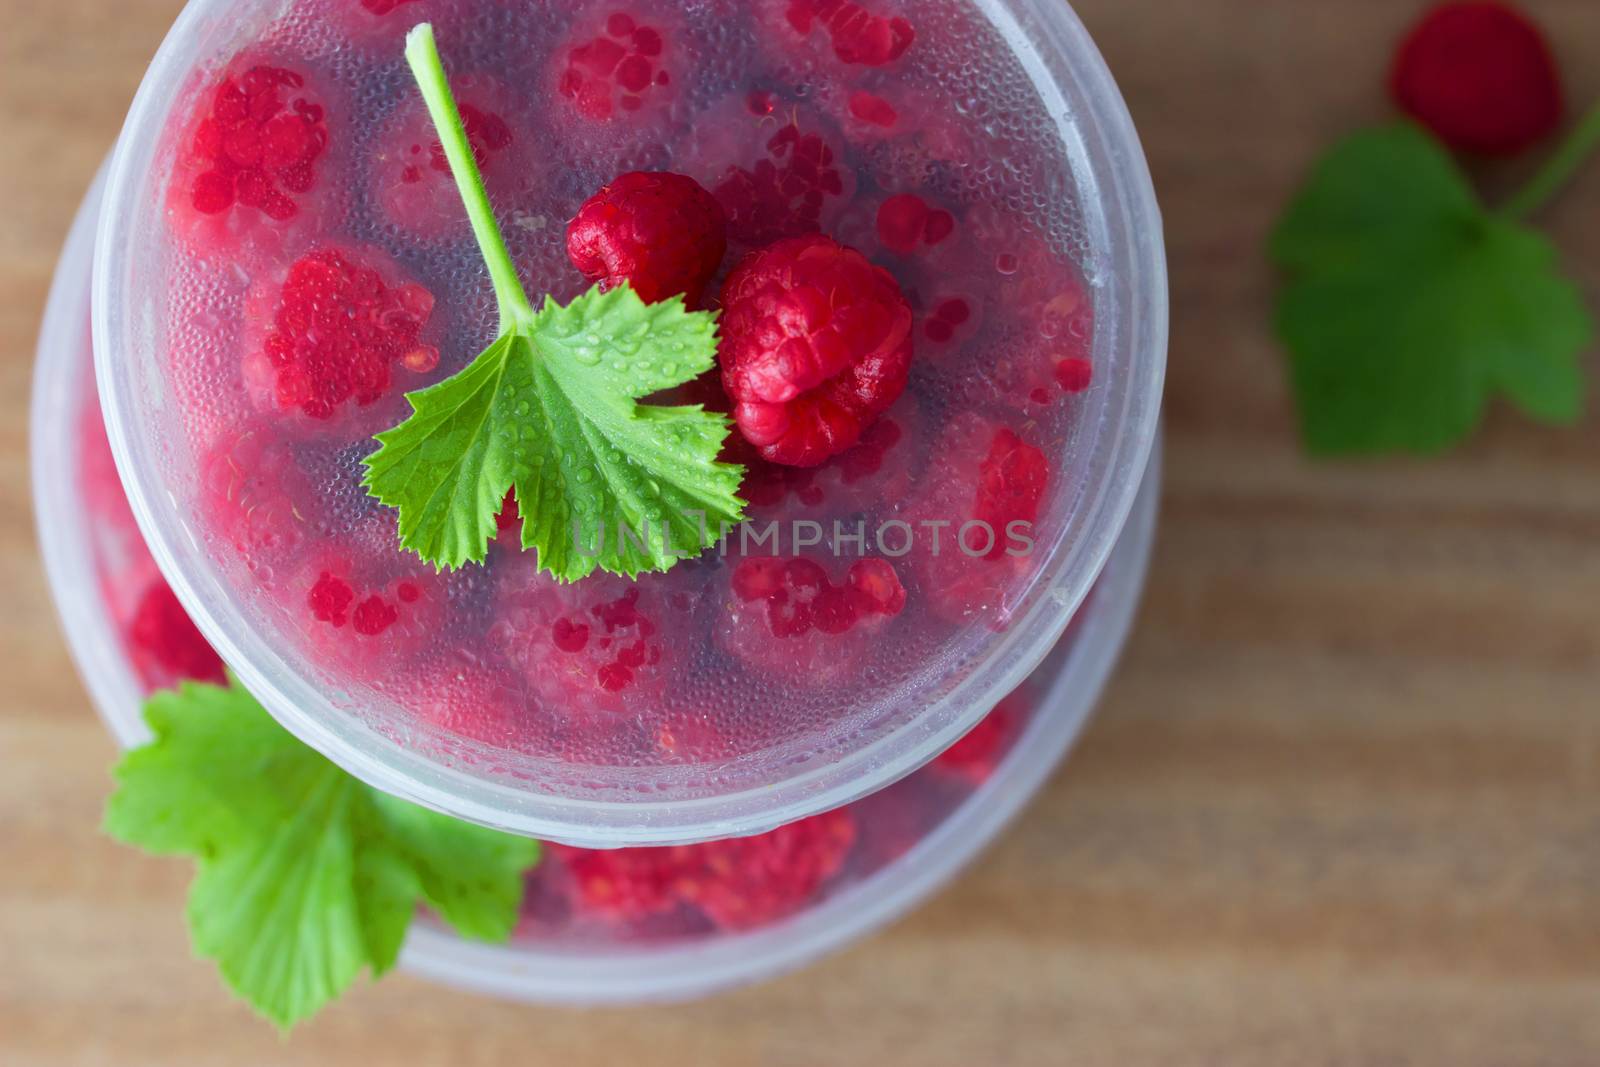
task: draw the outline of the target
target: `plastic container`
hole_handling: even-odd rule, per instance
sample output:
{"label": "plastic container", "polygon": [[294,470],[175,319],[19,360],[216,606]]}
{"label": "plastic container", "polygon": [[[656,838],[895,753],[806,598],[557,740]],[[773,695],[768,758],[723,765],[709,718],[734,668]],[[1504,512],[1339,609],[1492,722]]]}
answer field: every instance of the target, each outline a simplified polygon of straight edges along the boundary
{"label": "plastic container", "polygon": [[[559,933],[531,920],[509,946],[491,947],[463,941],[430,920],[416,923],[401,962],[409,971],[452,986],[502,997],[549,1003],[599,1004],[678,1000],[776,976],[859,939],[917,905],[978,854],[1040,787],[1085,723],[1125,639],[1139,598],[1155,523],[1156,475],[1150,477],[1126,532],[1080,619],[1029,684],[1035,707],[983,785],[968,792],[951,791],[932,767],[867,803],[876,803],[931,776],[952,799],[948,808],[918,823],[908,850],[837,879],[797,914],[750,931],[628,941],[593,928]],[[161,580],[136,533],[94,442],[94,397],[89,385],[86,290],[97,189],[87,200],[64,252],[41,334],[33,400],[33,473],[39,524],[49,580],[74,657],[107,726],[125,748],[148,738],[139,713],[145,691],[163,679],[140,666],[125,637],[130,598],[118,592]],[[881,822],[891,808],[861,808],[863,824]]]}
{"label": "plastic container", "polygon": [[233,0],[194,0],[180,18],[143,83],[111,165],[95,269],[95,337],[108,432],[138,521],[162,570],[210,643],[286,728],[366,782],[440,811],[497,828],[587,847],[665,844],[754,834],[864,797],[907,775],[947,748],[1042,662],[1094,586],[1129,516],[1153,445],[1165,358],[1166,298],[1160,223],[1146,167],[1126,110],[1086,32],[1061,0],[980,0],[976,5],[1010,44],[1059,130],[1090,255],[1083,265],[1094,298],[1096,384],[1084,395],[1071,450],[1056,458],[1075,496],[1062,504],[1055,538],[1003,631],[978,634],[954,654],[935,659],[894,701],[862,695],[860,705],[779,743],[706,761],[608,764],[572,763],[465,740],[429,726],[401,704],[319,674],[241,599],[239,575],[220,564],[196,518],[196,458],[172,423],[175,404],[162,375],[164,279],[149,264],[163,237],[163,141],[175,102],[189,98],[193,73],[231,55],[284,5]]}

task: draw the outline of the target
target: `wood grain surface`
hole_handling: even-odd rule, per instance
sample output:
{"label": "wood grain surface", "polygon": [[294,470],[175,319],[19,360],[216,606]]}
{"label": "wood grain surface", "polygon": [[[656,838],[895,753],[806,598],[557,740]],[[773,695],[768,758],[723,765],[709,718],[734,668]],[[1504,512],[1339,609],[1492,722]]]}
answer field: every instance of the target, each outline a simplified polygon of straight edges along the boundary
{"label": "wood grain surface", "polygon": [[[1079,8],[1125,90],[1151,158],[1169,229],[1174,305],[1166,508],[1148,601],[1120,672],[1080,750],[1028,813],[965,877],[907,921],[799,975],[688,1007],[588,1012],[537,1010],[446,992],[403,976],[366,987],[285,1043],[226,996],[208,966],[190,961],[180,918],[186,868],[117,849],[95,832],[112,752],[63,649],[37,560],[26,473],[25,413],[32,349],[48,279],[70,216],[179,0],[2,0],[0,78],[0,689],[0,1064],[261,1064],[790,1065],[1288,1067],[1435,1064],[1468,1067],[1600,1064],[1600,417],[1569,433],[1532,428],[1501,411],[1472,446],[1433,463],[1312,464],[1298,455],[1280,355],[1268,330],[1272,278],[1261,252],[1272,219],[1314,155],[1336,135],[1387,113],[1379,84],[1389,43],[1420,4],[1405,0],[1083,0]],[[1600,5],[1591,0],[1529,2],[1551,28],[1577,101],[1600,96]],[[1600,306],[1600,164],[1542,218]],[[1485,177],[1493,190],[1516,179],[1514,166]]]}

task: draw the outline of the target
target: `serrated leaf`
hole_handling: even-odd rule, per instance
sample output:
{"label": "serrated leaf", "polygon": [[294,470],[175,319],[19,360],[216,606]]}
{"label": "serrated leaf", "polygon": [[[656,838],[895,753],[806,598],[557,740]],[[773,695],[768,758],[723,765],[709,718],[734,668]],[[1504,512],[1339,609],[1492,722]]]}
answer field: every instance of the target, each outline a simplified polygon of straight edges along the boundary
{"label": "serrated leaf", "polygon": [[156,740],[127,754],[117,768],[118,789],[107,804],[106,830],[125,843],[163,854],[187,854],[200,861],[186,911],[196,954],[215,960],[229,986],[271,1021],[287,1028],[315,1013],[368,968],[375,977],[392,968],[418,905],[426,902],[465,937],[505,941],[515,926],[524,872],[538,860],[538,844],[459,822],[369,789],[287,733],[237,683],[227,688],[189,683],[179,691],[153,696],[145,711]]}
{"label": "serrated leaf", "polygon": [[[715,542],[720,523],[741,520],[741,468],[716,461],[730,428],[726,417],[695,407],[640,406],[639,399],[690,380],[712,367],[716,346],[715,316],[687,311],[679,298],[647,306],[629,287],[590,291],[564,307],[548,300],[540,312],[496,341],[463,372],[436,386],[410,395],[414,415],[378,437],[381,448],[367,459],[366,487],[381,503],[398,508],[401,544],[436,565],[455,567],[484,558],[503,499],[514,488],[521,512],[523,546],[536,552],[538,567],[567,582],[601,569],[633,577],[646,570],[664,570]],[[623,527],[642,536],[621,537]]]}
{"label": "serrated leaf", "polygon": [[1291,353],[1292,376],[1307,446],[1318,453],[1435,452],[1458,442],[1477,428],[1490,397],[1499,391],[1531,417],[1548,422],[1571,422],[1581,414],[1584,383],[1578,356],[1592,342],[1592,324],[1576,286],[1560,274],[1554,249],[1540,234],[1486,212],[1450,156],[1420,128],[1404,125],[1360,133],[1333,149],[1281,221],[1272,241],[1273,258],[1289,277],[1278,297],[1277,329]]}

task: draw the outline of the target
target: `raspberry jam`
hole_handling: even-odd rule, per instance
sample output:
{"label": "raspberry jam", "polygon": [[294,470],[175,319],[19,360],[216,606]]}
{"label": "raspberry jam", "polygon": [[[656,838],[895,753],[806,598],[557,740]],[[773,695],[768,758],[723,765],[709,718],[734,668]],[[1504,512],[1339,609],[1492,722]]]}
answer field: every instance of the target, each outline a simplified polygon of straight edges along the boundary
{"label": "raspberry jam", "polygon": [[[1096,312],[1105,307],[1060,120],[1004,37],[973,0],[243,0],[237,40],[197,69],[171,103],[151,217],[149,357],[128,364],[151,377],[125,422],[162,441],[161,500],[183,511],[201,586],[230,608],[222,619],[320,702],[314,714],[350,716],[422,762],[565,798],[737,793],[764,773],[859,752],[904,708],[925,707],[994,656],[1025,611],[1062,623],[1046,592],[1101,422]],[[406,30],[432,22],[468,139],[522,283],[536,303],[626,281],[654,303],[681,293],[720,316],[719,366],[665,402],[704,404],[736,423],[724,455],[743,466],[748,522],[662,575],[598,575],[566,587],[541,575],[521,536],[541,502],[474,498],[478,485],[440,486],[502,514],[485,562],[440,572],[400,548],[396,517],[362,485],[374,438],[413,413],[407,397],[459,373],[498,335],[498,311],[482,259],[400,49]],[[789,908],[788,890],[752,889],[748,915],[682,870],[625,890],[612,910],[648,925],[670,912],[722,927],[758,922]],[[812,886],[828,884],[871,836],[860,829],[793,852]],[[154,600],[141,633],[160,670],[203,668]],[[610,883],[656,879],[647,865],[583,875],[581,899],[604,900]]]}

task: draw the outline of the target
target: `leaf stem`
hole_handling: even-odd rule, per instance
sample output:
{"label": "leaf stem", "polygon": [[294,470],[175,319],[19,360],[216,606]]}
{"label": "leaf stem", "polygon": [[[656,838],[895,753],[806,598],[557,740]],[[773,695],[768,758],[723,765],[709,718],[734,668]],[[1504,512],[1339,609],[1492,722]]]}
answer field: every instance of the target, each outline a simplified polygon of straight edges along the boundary
{"label": "leaf stem", "polygon": [[1600,144],[1600,104],[1597,104],[1570,133],[1554,154],[1528,184],[1500,209],[1501,216],[1512,221],[1522,220],[1541,209],[1569,182]]}
{"label": "leaf stem", "polygon": [[502,335],[527,322],[534,314],[497,221],[439,53],[431,24],[422,22],[407,35],[405,53],[437,131],[493,283],[500,314]]}

